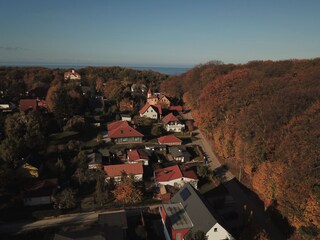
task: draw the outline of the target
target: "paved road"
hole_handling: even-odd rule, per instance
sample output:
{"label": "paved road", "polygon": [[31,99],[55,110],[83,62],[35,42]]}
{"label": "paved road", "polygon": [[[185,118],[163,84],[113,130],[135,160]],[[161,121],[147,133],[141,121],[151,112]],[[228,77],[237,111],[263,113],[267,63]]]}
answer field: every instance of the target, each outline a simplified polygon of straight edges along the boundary
{"label": "paved road", "polygon": [[[60,225],[64,225],[87,224],[97,222],[99,214],[105,214],[118,212],[123,210],[110,210],[108,211],[89,212],[83,213],[78,213],[65,215],[61,215],[57,217],[51,217],[44,219],[36,221],[24,221],[15,223],[5,224],[0,225],[0,232],[11,233],[19,234],[20,233],[36,229],[51,227],[59,226]],[[158,207],[161,205],[157,204],[143,207],[139,207],[130,209],[126,209],[128,215],[138,212],[143,208],[150,207]]]}
{"label": "paved road", "polygon": [[[254,193],[250,193],[250,191],[244,191],[245,187],[239,183],[235,176],[229,171],[221,171],[222,166],[217,157],[214,153],[211,146],[209,142],[198,128],[194,133],[199,139],[193,142],[193,143],[201,146],[207,155],[209,162],[210,167],[214,170],[218,171],[218,174],[223,174],[220,179],[222,183],[236,202],[241,209],[246,208],[248,212],[252,212],[253,221],[258,225],[266,230],[268,234],[270,239],[281,240],[286,239],[280,231],[268,218],[264,210],[264,207]],[[191,111],[185,114],[181,114],[184,119],[193,119]]]}

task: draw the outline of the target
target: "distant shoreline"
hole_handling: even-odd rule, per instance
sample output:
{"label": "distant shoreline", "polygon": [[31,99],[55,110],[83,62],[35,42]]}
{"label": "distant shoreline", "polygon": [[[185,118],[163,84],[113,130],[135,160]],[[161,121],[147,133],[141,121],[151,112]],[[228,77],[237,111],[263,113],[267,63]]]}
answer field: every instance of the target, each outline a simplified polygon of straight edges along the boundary
{"label": "distant shoreline", "polygon": [[67,69],[73,68],[76,69],[84,68],[89,67],[119,67],[137,70],[149,70],[157,72],[164,74],[173,75],[179,75],[191,69],[193,67],[170,67],[150,66],[128,66],[122,65],[124,66],[110,65],[83,65],[63,64],[0,64],[0,67],[42,67],[54,69],[54,68]]}

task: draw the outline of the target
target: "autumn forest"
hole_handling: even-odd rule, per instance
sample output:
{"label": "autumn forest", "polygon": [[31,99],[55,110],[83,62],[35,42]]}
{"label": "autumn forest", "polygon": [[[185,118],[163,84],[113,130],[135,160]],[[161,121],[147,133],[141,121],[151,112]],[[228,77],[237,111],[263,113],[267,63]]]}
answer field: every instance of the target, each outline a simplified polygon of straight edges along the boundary
{"label": "autumn forest", "polygon": [[262,61],[253,61],[243,65],[224,64],[217,61],[197,66],[183,75],[172,77],[161,85],[162,90],[172,97],[183,100],[187,106],[191,109],[197,125],[212,142],[214,150],[235,175],[241,177],[247,186],[255,191],[264,202],[266,207],[273,206],[288,220],[291,225],[301,232],[317,232],[320,225],[320,168],[320,127],[320,59],[312,60]]}

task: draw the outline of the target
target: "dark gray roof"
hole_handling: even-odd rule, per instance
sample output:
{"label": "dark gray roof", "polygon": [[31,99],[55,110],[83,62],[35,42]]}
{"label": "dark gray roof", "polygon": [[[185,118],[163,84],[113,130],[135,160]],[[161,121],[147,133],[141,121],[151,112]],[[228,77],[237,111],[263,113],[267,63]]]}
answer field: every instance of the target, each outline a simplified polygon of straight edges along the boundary
{"label": "dark gray roof", "polygon": [[94,152],[88,155],[87,156],[88,160],[88,164],[102,164],[102,154],[99,152],[100,153]]}
{"label": "dark gray roof", "polygon": [[188,183],[173,196],[170,202],[173,203],[181,203],[183,207],[184,207],[194,226],[192,229],[193,233],[199,230],[206,233],[218,222],[209,210],[205,203],[203,201],[198,192]]}
{"label": "dark gray roof", "polygon": [[173,204],[163,204],[163,207],[166,213],[166,214],[170,221],[171,225],[174,230],[187,229],[189,229],[193,227],[193,225],[187,213],[181,203],[177,203]]}
{"label": "dark gray roof", "polygon": [[183,156],[185,161],[189,161],[191,159],[191,155],[186,149],[182,147],[178,147],[174,146],[175,147],[169,147],[169,153],[174,157],[181,157]]}

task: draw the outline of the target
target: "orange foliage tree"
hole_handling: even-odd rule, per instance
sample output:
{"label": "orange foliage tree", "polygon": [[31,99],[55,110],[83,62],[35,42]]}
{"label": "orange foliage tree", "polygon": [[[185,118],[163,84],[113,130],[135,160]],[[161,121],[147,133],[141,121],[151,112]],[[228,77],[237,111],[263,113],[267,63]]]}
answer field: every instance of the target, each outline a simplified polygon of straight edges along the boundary
{"label": "orange foliage tree", "polygon": [[139,189],[135,187],[133,180],[129,177],[125,177],[122,181],[116,184],[115,190],[112,191],[113,194],[117,200],[117,201],[121,202],[125,204],[130,204],[140,202],[142,198],[142,193]]}

